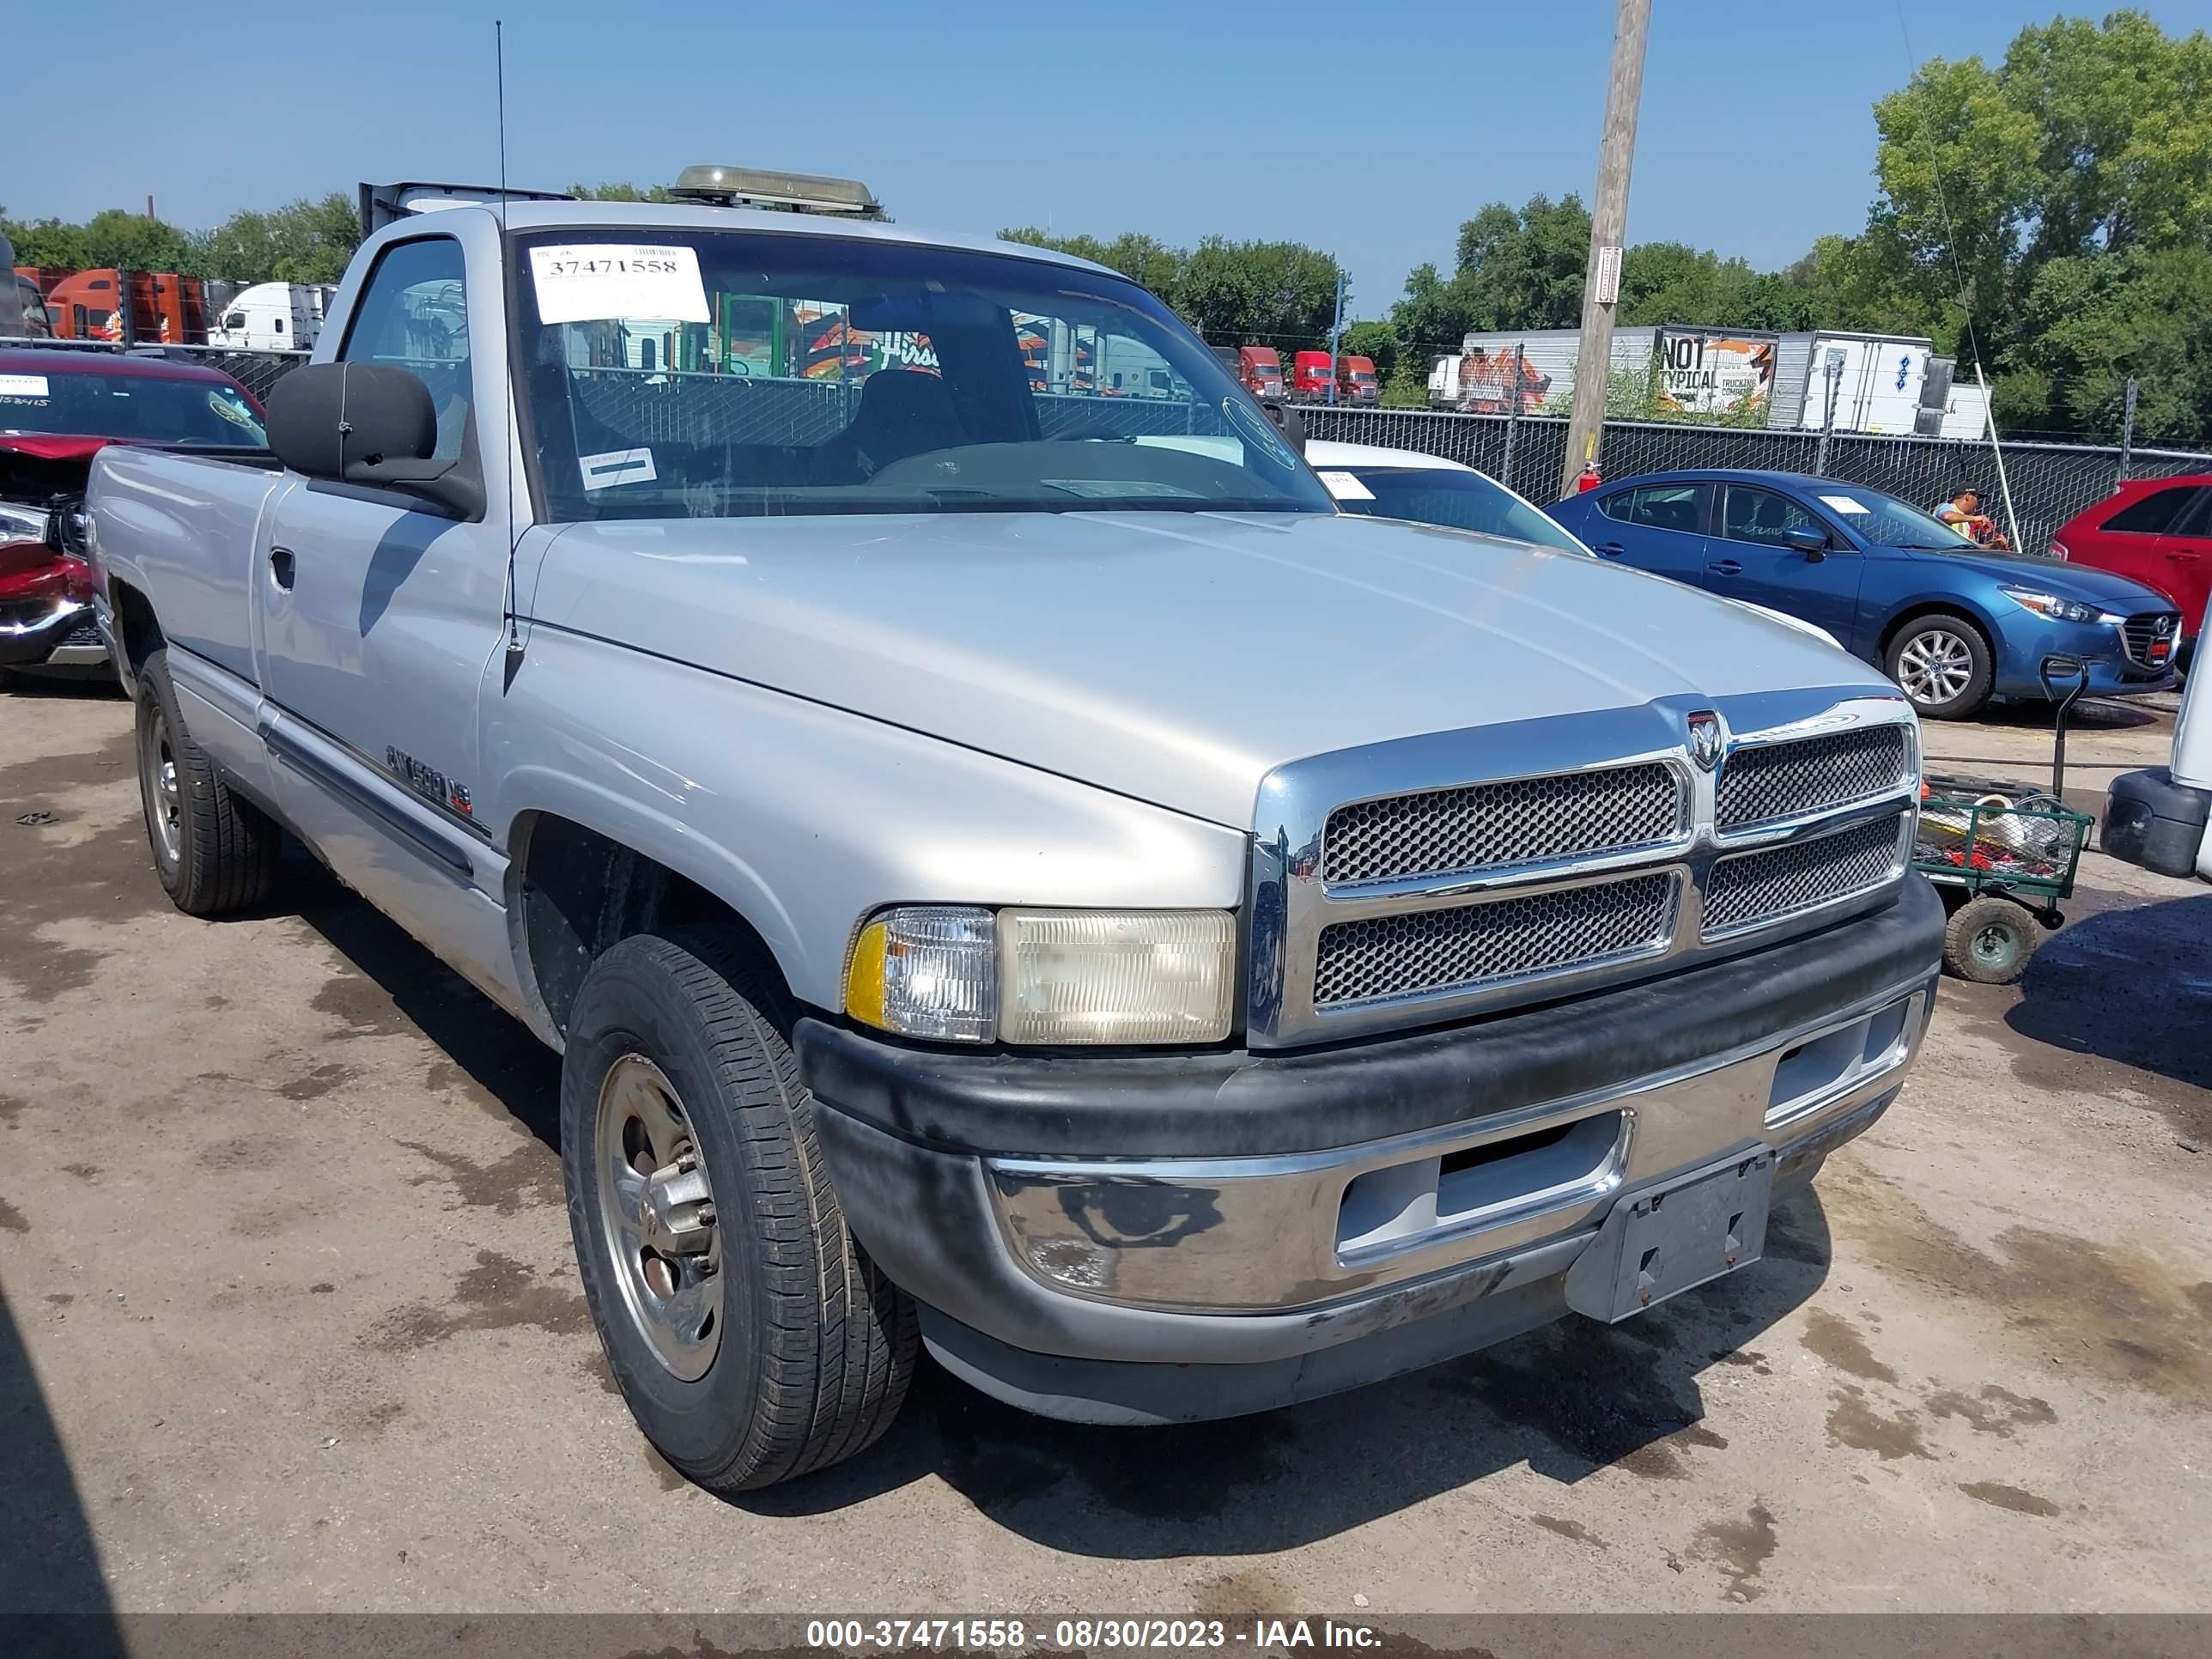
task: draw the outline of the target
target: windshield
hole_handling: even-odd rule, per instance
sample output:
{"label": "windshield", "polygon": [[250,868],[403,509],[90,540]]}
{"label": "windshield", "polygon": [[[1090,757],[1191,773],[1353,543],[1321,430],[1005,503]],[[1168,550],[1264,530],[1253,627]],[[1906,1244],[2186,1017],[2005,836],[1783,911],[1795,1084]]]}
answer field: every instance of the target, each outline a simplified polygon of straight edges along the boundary
{"label": "windshield", "polygon": [[41,368],[38,373],[0,369],[0,435],[40,434],[112,438],[162,446],[266,448],[266,437],[261,418],[241,389],[230,383],[124,374],[76,373]]}
{"label": "windshield", "polygon": [[[1140,288],[1110,276],[1011,256],[827,235],[663,230],[646,246],[635,231],[572,229],[517,238],[521,270],[514,319],[533,465],[552,520],[983,511],[1331,511],[1328,494],[1210,351]],[[1163,434],[1218,441],[1172,447],[1133,441]]]}
{"label": "windshield", "polygon": [[[1321,476],[1333,485],[1343,511],[1474,532],[1583,555],[1588,550],[1548,516],[1480,473],[1455,470],[1370,467],[1323,468]],[[1348,477],[1357,488],[1346,489],[1339,477]]]}
{"label": "windshield", "polygon": [[1872,546],[1900,546],[1940,550],[1980,550],[1967,538],[1929,514],[1885,493],[1821,479],[1812,486],[1817,502]]}

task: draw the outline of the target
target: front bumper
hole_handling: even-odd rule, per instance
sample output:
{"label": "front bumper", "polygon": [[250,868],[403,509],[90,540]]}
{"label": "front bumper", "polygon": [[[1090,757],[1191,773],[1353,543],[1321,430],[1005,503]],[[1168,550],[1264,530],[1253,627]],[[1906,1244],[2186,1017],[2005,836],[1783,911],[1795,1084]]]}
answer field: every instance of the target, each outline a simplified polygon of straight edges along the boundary
{"label": "front bumper", "polygon": [[1260,1410],[1394,1374],[1498,1340],[1567,1311],[1566,1273],[1623,1196],[1738,1153],[1774,1151],[1782,1184],[1807,1181],[1828,1148],[1864,1128],[1894,1099],[1931,1010],[1943,912],[1927,884],[1911,877],[1891,908],[1781,946],[1661,981],[1439,1031],[1297,1054],[1075,1059],[923,1052],[810,1019],[796,1034],[821,1140],[850,1224],[878,1265],[924,1305],[924,1334],[942,1361],[989,1391],[1047,1414],[1097,1421],[1186,1420]]}
{"label": "front bumper", "polygon": [[0,614],[0,667],[39,667],[94,666],[109,659],[97,627],[89,601],[64,599]]}
{"label": "front bumper", "polygon": [[[2021,619],[2009,619],[1998,641],[1993,671],[1993,690],[2000,696],[2043,699],[2047,694],[2039,672],[2045,658],[2056,654],[2079,658],[2090,673],[2085,695],[2139,695],[2169,690],[2179,682],[2172,663],[2152,668],[2130,658],[2118,627],[2107,623],[2057,623],[2022,611]],[[2070,679],[2057,683],[2061,695],[2071,686]]]}

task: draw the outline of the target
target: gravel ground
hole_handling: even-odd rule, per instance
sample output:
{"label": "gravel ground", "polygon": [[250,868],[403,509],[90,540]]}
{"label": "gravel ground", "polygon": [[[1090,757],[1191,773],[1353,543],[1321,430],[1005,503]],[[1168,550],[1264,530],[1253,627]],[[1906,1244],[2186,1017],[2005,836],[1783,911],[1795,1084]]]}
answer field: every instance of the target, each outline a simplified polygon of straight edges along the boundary
{"label": "gravel ground", "polygon": [[[1577,1320],[1394,1383],[1269,1416],[1188,1431],[1096,1431],[1031,1420],[927,1371],[892,1439],[826,1477],[730,1506],[688,1486],[647,1449],[611,1390],[578,1294],[551,1138],[555,1062],[527,1034],[304,860],[268,915],[215,926],[173,913],[150,874],[131,767],[129,708],[112,694],[0,693],[0,1610],[1349,1611],[1717,1610],[2212,1610],[2203,1540],[2212,1529],[2212,894],[2091,857],[2076,903],[2019,989],[1946,984],[1926,1056],[1899,1105],[1777,1220],[1765,1264],[1612,1331]],[[2101,704],[2078,723],[2073,782],[2094,793],[2113,768],[2163,757],[2165,717]],[[1930,755],[2016,769],[2048,750],[2039,716],[1930,731]]]}

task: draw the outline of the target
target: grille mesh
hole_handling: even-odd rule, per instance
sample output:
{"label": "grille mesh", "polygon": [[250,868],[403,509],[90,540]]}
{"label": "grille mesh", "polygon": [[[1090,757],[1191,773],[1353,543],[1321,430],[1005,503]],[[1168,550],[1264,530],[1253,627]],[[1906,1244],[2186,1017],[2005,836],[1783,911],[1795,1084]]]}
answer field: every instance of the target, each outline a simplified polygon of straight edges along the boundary
{"label": "grille mesh", "polygon": [[[2172,642],[2179,635],[2179,617],[2176,612],[2151,612],[2130,617],[2123,625],[2122,631],[2127,654],[2137,665],[2165,667],[2172,661]],[[2162,621],[2167,625],[2163,637],[2170,643],[2166,656],[2154,664],[2151,654],[2153,645],[2160,636],[2158,626]]]}
{"label": "grille mesh", "polygon": [[1905,727],[1889,725],[1743,749],[1729,756],[1718,782],[1716,817],[1723,832],[1867,799],[1898,785],[1907,773],[1907,740]]}
{"label": "grille mesh", "polygon": [[1706,934],[1776,917],[1878,885],[1894,874],[1899,866],[1900,819],[1892,817],[1830,835],[1765,850],[1726,857],[1716,863],[1708,890],[1704,921]]}
{"label": "grille mesh", "polygon": [[1662,764],[1647,764],[1482,784],[1392,797],[1338,808],[1328,818],[1324,835],[1323,878],[1331,883],[1350,883],[1461,873],[1562,858],[1604,854],[1664,843],[1681,832],[1685,795],[1677,773]]}
{"label": "grille mesh", "polygon": [[1386,998],[1461,990],[1605,961],[1664,945],[1674,926],[1674,882],[1668,874],[1654,873],[1613,882],[1553,890],[1462,908],[1335,923],[1322,931],[1319,946],[1314,1003],[1322,1007]]}

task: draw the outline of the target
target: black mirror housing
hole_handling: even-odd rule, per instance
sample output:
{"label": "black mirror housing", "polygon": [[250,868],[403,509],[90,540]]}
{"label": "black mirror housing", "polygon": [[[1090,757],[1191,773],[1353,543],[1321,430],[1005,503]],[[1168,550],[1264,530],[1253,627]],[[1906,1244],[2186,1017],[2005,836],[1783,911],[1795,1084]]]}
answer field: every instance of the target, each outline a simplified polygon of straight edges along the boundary
{"label": "black mirror housing", "polygon": [[1302,456],[1305,453],[1306,436],[1303,417],[1296,407],[1280,398],[1261,398],[1261,408],[1294,450]]}
{"label": "black mirror housing", "polygon": [[267,398],[266,423],[270,447],[285,466],[313,479],[374,488],[401,489],[469,515],[482,507],[476,488],[445,487],[457,463],[437,460],[438,418],[428,389],[421,379],[404,369],[372,363],[344,362],[304,366],[278,381]]}

